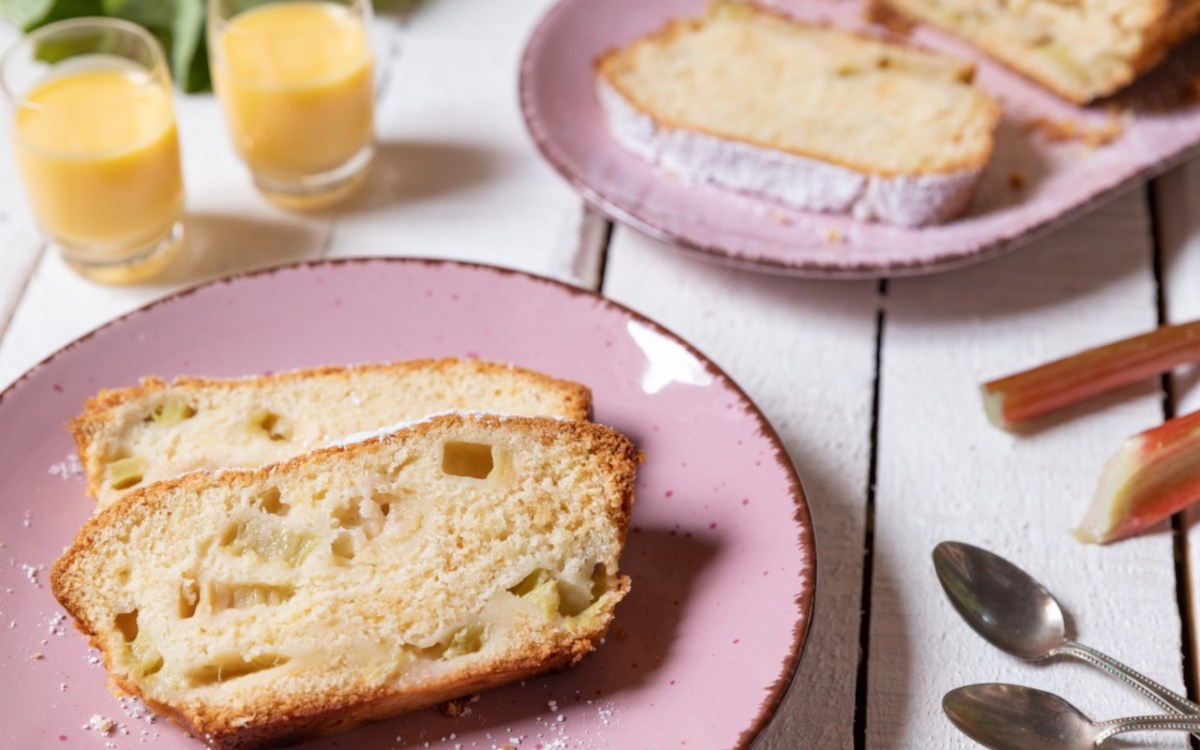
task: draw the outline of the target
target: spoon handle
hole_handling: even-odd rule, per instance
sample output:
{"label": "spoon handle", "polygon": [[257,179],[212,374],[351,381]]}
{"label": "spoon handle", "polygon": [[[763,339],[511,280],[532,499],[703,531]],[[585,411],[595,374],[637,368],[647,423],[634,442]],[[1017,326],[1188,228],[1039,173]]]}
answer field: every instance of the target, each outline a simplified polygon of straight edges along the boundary
{"label": "spoon handle", "polygon": [[[1068,640],[1056,651],[1089,663],[1132,687],[1163,708],[1173,713],[1185,716],[1200,716],[1200,706],[1149,678],[1102,653],[1072,640]],[[1200,724],[1196,724],[1194,728],[1200,732]]]}
{"label": "spoon handle", "polygon": [[1176,731],[1189,732],[1193,734],[1200,732],[1200,718],[1182,717],[1144,716],[1110,720],[1102,722],[1097,722],[1093,725],[1097,731],[1093,741],[1093,746],[1097,746],[1113,736],[1118,734],[1132,732],[1161,732]]}

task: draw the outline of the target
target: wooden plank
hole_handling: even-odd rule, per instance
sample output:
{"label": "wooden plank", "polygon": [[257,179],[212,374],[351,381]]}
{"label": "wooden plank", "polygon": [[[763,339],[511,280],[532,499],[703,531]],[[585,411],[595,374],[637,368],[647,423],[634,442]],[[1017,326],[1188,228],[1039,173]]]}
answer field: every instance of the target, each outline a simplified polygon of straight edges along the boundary
{"label": "wooden plank", "polygon": [[[1026,249],[959,272],[892,282],[887,299],[883,347],[866,746],[872,748],[975,747],[943,717],[939,704],[944,692],[962,684],[997,681],[1027,684],[1059,693],[1099,720],[1153,711],[1144,699],[1086,666],[1066,662],[1042,669],[1002,654],[969,630],[947,603],[931,567],[930,553],[939,540],[956,539],[989,548],[1019,563],[1054,591],[1074,621],[1080,641],[1115,654],[1166,685],[1182,690],[1180,626],[1169,528],[1158,528],[1140,538],[1103,548],[1078,544],[1068,533],[1085,512],[1101,468],[1127,436],[1161,421],[1158,385],[1149,382],[1020,436],[1001,431],[986,422],[977,392],[978,383],[1105,341],[1147,330],[1156,324],[1151,235],[1143,192],[1135,192]],[[1186,739],[1163,737],[1160,747],[1187,747]]]}
{"label": "wooden plank", "polygon": [[515,0],[503,3],[422,3],[408,20],[396,65],[378,107],[379,153],[366,187],[347,209],[348,216],[335,227],[329,255],[396,255],[455,258],[518,268],[586,285],[595,280],[596,224],[573,191],[540,158],[525,131],[515,91],[517,71],[525,40],[550,0]]}
{"label": "wooden plank", "polygon": [[796,465],[810,499],[819,547],[816,615],[810,640],[795,682],[759,746],[774,749],[851,747],[854,716],[866,489],[869,460],[877,295],[875,282],[822,283],[752,273],[709,264],[667,247],[618,225],[609,251],[604,286],[606,295],[652,317],[691,342],[723,368],[746,390],[778,431]]}
{"label": "wooden plank", "polygon": [[[21,296],[29,282],[44,245],[29,216],[28,206],[23,191],[16,179],[16,168],[11,148],[0,148],[0,174],[7,177],[0,177],[0,342],[3,337]],[[0,24],[0,49],[5,49],[19,37],[16,29],[5,24]]]}
{"label": "wooden plank", "polygon": [[[46,245],[34,226],[22,216],[9,213],[0,214],[0,343],[3,338],[20,299],[23,295]],[[5,165],[0,164],[0,170],[5,169]]]}
{"label": "wooden plank", "polygon": [[[1155,188],[1164,292],[1164,312],[1167,322],[1181,322],[1200,319],[1200,295],[1195,294],[1200,282],[1200,162],[1193,161],[1165,175],[1156,182]],[[1191,680],[1193,685],[1200,685],[1200,670],[1195,657],[1197,650],[1200,593],[1197,589],[1200,582],[1200,508],[1195,506],[1183,514],[1185,590],[1187,595],[1186,610],[1190,615]],[[1200,409],[1200,364],[1178,369],[1171,379],[1174,413],[1179,416]]]}

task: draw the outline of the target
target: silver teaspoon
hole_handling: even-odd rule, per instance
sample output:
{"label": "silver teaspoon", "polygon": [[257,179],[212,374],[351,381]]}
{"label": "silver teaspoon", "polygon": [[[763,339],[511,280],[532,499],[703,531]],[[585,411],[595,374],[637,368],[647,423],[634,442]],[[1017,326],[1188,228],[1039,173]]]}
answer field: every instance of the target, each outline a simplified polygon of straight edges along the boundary
{"label": "silver teaspoon", "polygon": [[1139,731],[1200,731],[1200,718],[1171,716],[1153,717],[1136,717],[1099,722],[1093,722],[1067,701],[1053,694],[1027,687],[992,683],[967,686],[952,691],[943,698],[943,709],[952,722],[968,737],[993,750],[1090,750],[1116,734]]}
{"label": "silver teaspoon", "polygon": [[1065,618],[1059,603],[1043,586],[1015,565],[986,550],[959,542],[942,542],[933,551],[934,566],[941,584],[955,609],[978,634],[1001,650],[1019,658],[1035,661],[1058,656],[1072,657],[1090,664],[1131,686],[1166,710],[1183,715],[1200,715],[1200,706],[1106,655],[1067,637]]}

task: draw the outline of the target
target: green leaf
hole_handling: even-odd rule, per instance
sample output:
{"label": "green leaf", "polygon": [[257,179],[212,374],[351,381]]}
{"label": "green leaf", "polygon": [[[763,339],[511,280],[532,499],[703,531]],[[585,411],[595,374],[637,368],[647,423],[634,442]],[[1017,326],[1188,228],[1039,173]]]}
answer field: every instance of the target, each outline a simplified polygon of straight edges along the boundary
{"label": "green leaf", "polygon": [[[205,0],[0,0],[0,16],[26,31],[63,19],[87,16],[106,16],[120,18],[142,26],[156,36],[165,50],[172,76],[177,86],[188,92],[207,90],[211,87],[205,44]],[[39,57],[50,60],[69,54],[69,50],[56,50],[50,46],[39,50]]]}
{"label": "green leaf", "polygon": [[0,15],[22,30],[27,31],[55,21],[82,16],[92,16],[101,15],[101,0],[0,0]]}
{"label": "green leaf", "polygon": [[378,13],[392,12],[402,15],[409,15],[416,11],[422,0],[376,0],[372,3],[374,8]]}
{"label": "green leaf", "polygon": [[204,56],[205,48],[203,41],[205,22],[204,0],[101,0],[104,14],[127,20],[145,27],[159,39],[167,53],[172,76],[179,87],[187,91],[194,91],[208,86],[208,72]]}

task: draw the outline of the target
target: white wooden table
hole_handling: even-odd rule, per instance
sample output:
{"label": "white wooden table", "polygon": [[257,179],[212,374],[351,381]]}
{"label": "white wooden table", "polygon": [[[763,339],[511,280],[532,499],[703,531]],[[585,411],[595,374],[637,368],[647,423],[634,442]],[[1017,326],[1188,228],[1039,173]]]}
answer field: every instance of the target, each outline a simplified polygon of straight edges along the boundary
{"label": "white wooden table", "polygon": [[[524,131],[516,102],[516,66],[524,40],[549,0],[430,0],[408,17],[380,13],[384,65],[377,115],[381,154],[364,196],[342,211],[307,216],[284,213],[259,198],[230,147],[215,102],[208,94],[178,98],[192,255],[163,282],[141,287],[103,287],[77,277],[37,239],[7,149],[0,150],[0,387],[78,335],[165,294],[218,276],[296,260],[356,255],[400,255],[463,259],[522,269],[600,292],[657,320],[695,344],[742,385],[779,431],[805,483],[817,527],[819,582],[815,625],[794,686],[759,745],[766,748],[973,748],[941,715],[940,696],[960,684],[998,680],[1034,685],[1061,693],[1098,719],[1148,712],[1153,708],[1133,693],[1074,663],[1034,667],[1002,655],[970,632],[946,603],[932,571],[929,552],[944,538],[974,542],[1017,560],[1054,590],[1076,622],[1078,636],[1195,699],[1200,533],[1189,517],[1112,548],[1082,547],[1066,534],[1083,514],[1102,464],[1128,436],[1175,414],[1200,408],[1196,371],[1127,390],[1026,437],[1015,437],[988,426],[975,391],[979,382],[1093,344],[1200,315],[1200,163],[1188,164],[1028,247],[972,268],[927,277],[869,282],[825,282],[774,277],[709,265],[595,215],[539,157]],[[1184,739],[1160,736],[1153,747],[1186,748]]]}

